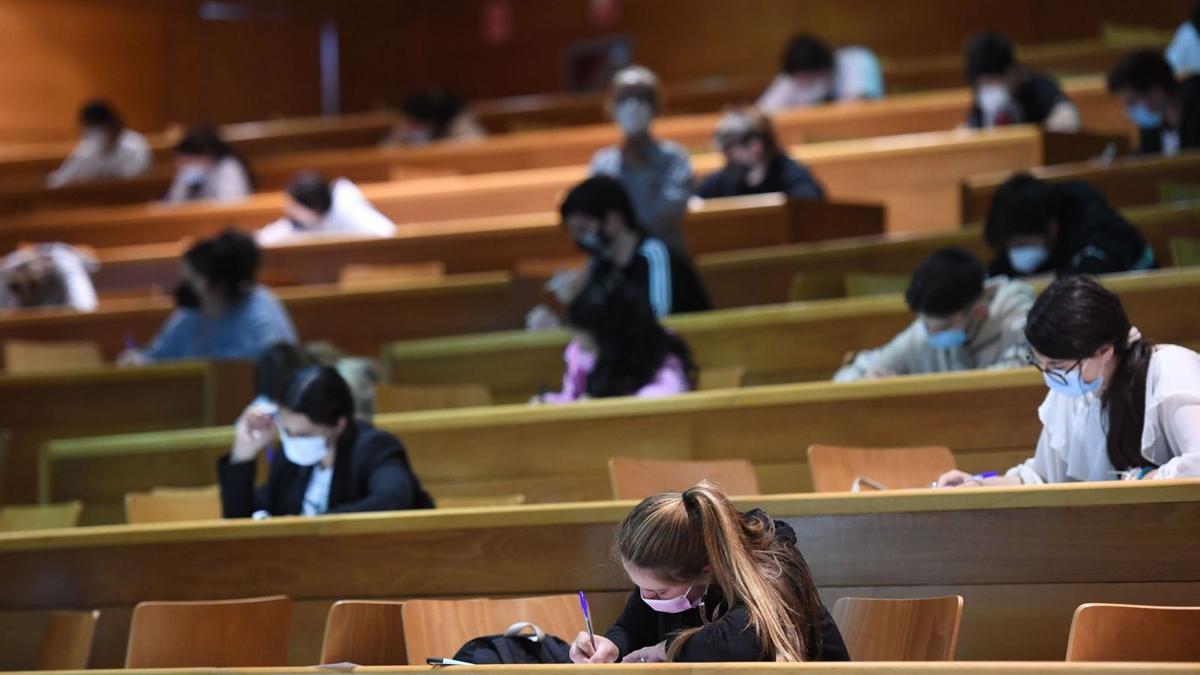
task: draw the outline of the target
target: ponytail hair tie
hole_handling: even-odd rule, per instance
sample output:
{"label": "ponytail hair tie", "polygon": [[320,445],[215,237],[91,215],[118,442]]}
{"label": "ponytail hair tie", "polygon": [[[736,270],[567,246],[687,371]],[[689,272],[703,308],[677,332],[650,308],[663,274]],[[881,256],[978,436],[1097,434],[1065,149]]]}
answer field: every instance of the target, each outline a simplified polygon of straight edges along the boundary
{"label": "ponytail hair tie", "polygon": [[1136,326],[1132,326],[1130,328],[1125,346],[1127,348],[1132,347],[1136,343],[1142,339],[1142,334]]}

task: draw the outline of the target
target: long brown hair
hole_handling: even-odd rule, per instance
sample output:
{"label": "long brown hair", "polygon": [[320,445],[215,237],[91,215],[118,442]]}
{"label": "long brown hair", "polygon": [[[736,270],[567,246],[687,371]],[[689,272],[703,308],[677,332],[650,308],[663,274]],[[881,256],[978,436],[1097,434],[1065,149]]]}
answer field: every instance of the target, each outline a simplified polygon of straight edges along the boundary
{"label": "long brown hair", "polygon": [[[779,661],[804,661],[817,657],[821,648],[821,605],[811,574],[792,537],[778,537],[772,520],[756,513],[742,515],[722,493],[705,481],[683,492],[666,492],[646,498],[625,518],[617,534],[617,553],[623,561],[680,583],[690,583],[703,576],[707,567],[729,606],[743,604],[749,612],[749,623],[764,650],[763,656]],[[672,642],[667,655],[673,660],[697,628],[681,631]]]}

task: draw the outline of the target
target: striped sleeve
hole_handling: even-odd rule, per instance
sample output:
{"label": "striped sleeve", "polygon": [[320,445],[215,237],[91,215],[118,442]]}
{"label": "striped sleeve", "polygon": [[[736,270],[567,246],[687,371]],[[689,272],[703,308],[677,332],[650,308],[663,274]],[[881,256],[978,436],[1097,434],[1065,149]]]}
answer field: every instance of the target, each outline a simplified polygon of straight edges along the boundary
{"label": "striped sleeve", "polygon": [[647,260],[649,300],[657,316],[665,316],[671,313],[673,296],[671,262],[669,253],[665,244],[660,240],[652,238],[646,238],[639,247],[639,253]]}

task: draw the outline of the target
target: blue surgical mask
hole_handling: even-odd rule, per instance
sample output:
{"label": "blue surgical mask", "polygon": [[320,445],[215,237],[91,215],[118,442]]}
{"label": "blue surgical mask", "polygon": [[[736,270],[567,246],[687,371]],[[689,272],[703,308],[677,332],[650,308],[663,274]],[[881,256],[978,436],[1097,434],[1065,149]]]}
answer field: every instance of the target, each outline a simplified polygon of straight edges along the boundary
{"label": "blue surgical mask", "polygon": [[1047,246],[1035,244],[1036,245],[1015,246],[1008,249],[1008,258],[1012,268],[1021,274],[1031,274],[1039,269],[1049,257]]}
{"label": "blue surgical mask", "polygon": [[929,333],[927,328],[927,342],[932,348],[943,350],[950,350],[958,348],[966,344],[968,337],[964,329],[959,328],[941,331],[936,333]]}
{"label": "blue surgical mask", "polygon": [[1149,109],[1145,103],[1138,103],[1127,108],[1127,114],[1130,120],[1138,127],[1142,129],[1154,129],[1162,127],[1163,123],[1162,115]]}
{"label": "blue surgical mask", "polygon": [[1091,382],[1083,382],[1082,377],[1082,363],[1080,366],[1066,373],[1060,373],[1067,381],[1064,383],[1052,378],[1047,373],[1043,375],[1048,388],[1057,393],[1070,397],[1081,397],[1096,391],[1102,386],[1103,380],[1102,374]]}

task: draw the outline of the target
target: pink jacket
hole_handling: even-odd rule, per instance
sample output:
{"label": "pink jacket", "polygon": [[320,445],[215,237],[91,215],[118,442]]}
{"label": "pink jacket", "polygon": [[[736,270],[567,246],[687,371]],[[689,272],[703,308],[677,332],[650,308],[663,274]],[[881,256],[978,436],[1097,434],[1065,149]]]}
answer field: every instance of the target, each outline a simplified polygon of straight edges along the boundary
{"label": "pink jacket", "polygon": [[[564,360],[566,367],[560,392],[549,392],[542,395],[541,400],[545,403],[566,403],[578,400],[585,395],[588,376],[595,364],[596,355],[582,348],[577,341],[573,340],[567,346],[564,353]],[[679,358],[671,353],[652,379],[634,395],[639,398],[652,398],[663,397],[686,392],[691,389],[682,363]]]}

